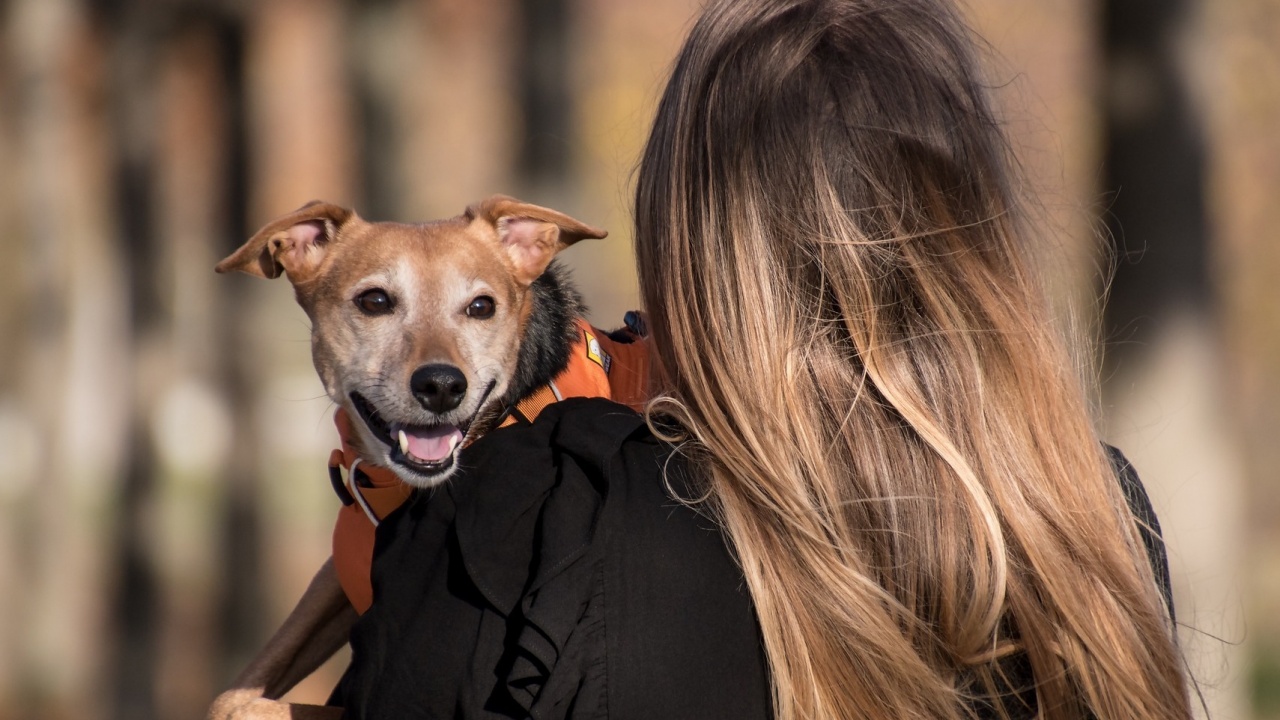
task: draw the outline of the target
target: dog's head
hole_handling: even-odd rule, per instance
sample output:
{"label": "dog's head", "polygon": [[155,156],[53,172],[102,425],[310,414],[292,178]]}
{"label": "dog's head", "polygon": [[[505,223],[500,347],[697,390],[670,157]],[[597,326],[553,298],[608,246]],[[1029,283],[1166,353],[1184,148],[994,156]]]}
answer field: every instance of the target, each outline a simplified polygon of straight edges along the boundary
{"label": "dog's head", "polygon": [[453,218],[419,225],[365,221],[348,209],[316,201],[263,227],[244,245],[217,265],[217,272],[242,271],[262,278],[289,277],[298,301],[311,320],[313,361],[329,396],[349,412],[358,436],[354,438],[364,461],[390,468],[408,483],[425,488],[443,481],[456,469],[456,452],[477,418],[495,413],[515,374],[519,349],[532,308],[530,287],[559,251],[584,238],[604,238],[606,233],[556,211],[496,195]]}

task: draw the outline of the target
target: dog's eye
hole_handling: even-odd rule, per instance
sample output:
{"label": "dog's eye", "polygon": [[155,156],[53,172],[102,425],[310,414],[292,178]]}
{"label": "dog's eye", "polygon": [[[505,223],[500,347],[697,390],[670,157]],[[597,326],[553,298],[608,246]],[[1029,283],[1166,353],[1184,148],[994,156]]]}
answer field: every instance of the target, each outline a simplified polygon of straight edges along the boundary
{"label": "dog's eye", "polygon": [[363,292],[355,298],[355,303],[362,312],[369,315],[382,315],[390,313],[394,308],[394,304],[390,296],[382,289],[375,288]]}
{"label": "dog's eye", "polygon": [[494,299],[488,296],[479,296],[472,300],[466,309],[467,316],[478,319],[486,319],[491,318],[494,314],[496,307]]}

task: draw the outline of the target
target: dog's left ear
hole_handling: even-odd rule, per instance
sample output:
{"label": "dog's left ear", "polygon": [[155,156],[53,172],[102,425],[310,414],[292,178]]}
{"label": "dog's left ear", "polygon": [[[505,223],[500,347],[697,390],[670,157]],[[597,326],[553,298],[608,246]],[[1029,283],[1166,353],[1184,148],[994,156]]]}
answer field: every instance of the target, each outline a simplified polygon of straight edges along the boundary
{"label": "dog's left ear", "polygon": [[587,225],[565,214],[543,207],[522,202],[506,196],[494,195],[476,206],[468,207],[467,216],[485,221],[493,226],[515,267],[518,279],[527,286],[543,273],[550,262],[557,253],[580,240],[588,238],[601,239],[607,236],[607,231]]}

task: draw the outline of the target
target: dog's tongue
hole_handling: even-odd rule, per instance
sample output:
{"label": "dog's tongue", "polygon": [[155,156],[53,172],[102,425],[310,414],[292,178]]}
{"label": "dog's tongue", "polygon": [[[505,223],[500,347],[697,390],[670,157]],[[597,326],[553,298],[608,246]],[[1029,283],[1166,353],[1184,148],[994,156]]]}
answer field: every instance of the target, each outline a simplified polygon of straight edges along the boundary
{"label": "dog's tongue", "polygon": [[437,462],[447,457],[463,438],[462,432],[456,427],[446,425],[430,428],[400,429],[399,436],[401,451],[405,454],[426,462]]}

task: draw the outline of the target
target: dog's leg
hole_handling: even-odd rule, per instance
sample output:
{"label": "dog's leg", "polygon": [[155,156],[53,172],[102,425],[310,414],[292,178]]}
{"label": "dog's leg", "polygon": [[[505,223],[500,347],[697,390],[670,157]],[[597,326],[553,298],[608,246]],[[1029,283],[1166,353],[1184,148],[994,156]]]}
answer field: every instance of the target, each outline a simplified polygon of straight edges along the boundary
{"label": "dog's leg", "polygon": [[319,570],[293,612],[260,655],[265,662],[272,646],[278,640],[285,649],[292,649],[288,664],[282,668],[275,663],[276,671],[269,677],[262,673],[250,678],[255,669],[253,662],[240,678],[254,682],[264,682],[264,696],[271,699],[279,698],[326,661],[347,642],[352,628],[358,617],[340,586],[331,558]]}
{"label": "dog's leg", "polygon": [[343,708],[334,707],[283,703],[262,698],[250,700],[218,715],[219,720],[341,720]]}
{"label": "dog's leg", "polygon": [[[209,720],[247,720],[251,718],[323,718],[329,709],[310,706],[293,706],[275,701],[329,658],[345,643],[357,616],[342,590],[330,558],[319,570],[295,608],[280,628],[236,680],[231,688],[216,698],[208,714]],[[290,715],[289,707],[297,708],[301,715]]]}

